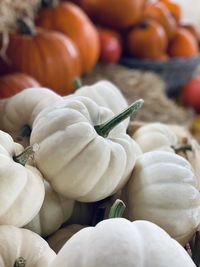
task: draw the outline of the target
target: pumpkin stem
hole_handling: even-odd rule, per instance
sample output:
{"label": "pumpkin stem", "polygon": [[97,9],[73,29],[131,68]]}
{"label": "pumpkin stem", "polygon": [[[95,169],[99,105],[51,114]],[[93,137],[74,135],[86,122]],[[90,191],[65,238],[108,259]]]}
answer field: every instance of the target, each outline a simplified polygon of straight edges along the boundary
{"label": "pumpkin stem", "polygon": [[190,246],[192,254],[192,259],[196,265],[197,266],[199,266],[200,262],[200,256],[199,252],[200,246],[200,235],[199,231],[197,231],[192,241],[191,242]]}
{"label": "pumpkin stem", "polygon": [[41,6],[42,8],[49,7],[57,7],[60,3],[60,1],[58,0],[42,0],[41,2]]}
{"label": "pumpkin stem", "polygon": [[26,260],[22,257],[18,257],[15,262],[13,266],[14,267],[25,267],[26,263]]}
{"label": "pumpkin stem", "polygon": [[139,99],[133,103],[126,109],[119,114],[115,116],[111,119],[104,123],[103,124],[94,126],[95,129],[98,134],[103,137],[106,138],[112,129],[127,118],[132,115],[135,115],[137,112],[142,106],[144,102],[144,100],[143,99]]}
{"label": "pumpkin stem", "polygon": [[21,34],[34,36],[36,34],[34,26],[31,20],[27,18],[22,18],[18,20],[18,23],[20,31]]}
{"label": "pumpkin stem", "polygon": [[82,82],[80,78],[78,77],[77,77],[74,79],[75,91],[81,88],[82,86]]}
{"label": "pumpkin stem", "polygon": [[13,156],[13,160],[18,163],[24,166],[25,166],[26,163],[30,157],[31,156],[36,152],[34,151],[37,151],[39,147],[37,144],[34,144],[34,145],[27,147],[23,152],[16,156]]}
{"label": "pumpkin stem", "polygon": [[187,151],[192,151],[192,146],[189,144],[185,144],[187,145],[182,145],[178,147],[172,146],[171,146],[173,150],[174,148],[174,150],[176,154],[180,152],[184,152],[185,153]]}
{"label": "pumpkin stem", "polygon": [[117,199],[111,207],[108,217],[109,219],[112,218],[121,218],[123,214],[126,207],[126,206],[122,200],[118,199]]}

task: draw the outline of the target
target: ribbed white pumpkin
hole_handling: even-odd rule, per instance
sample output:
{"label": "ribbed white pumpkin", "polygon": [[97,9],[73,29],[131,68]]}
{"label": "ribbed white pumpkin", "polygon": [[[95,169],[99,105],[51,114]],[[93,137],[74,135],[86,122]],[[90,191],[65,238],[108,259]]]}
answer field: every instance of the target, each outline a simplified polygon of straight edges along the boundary
{"label": "ribbed white pumpkin", "polygon": [[[128,104],[125,98],[119,88],[109,81],[105,80],[101,80],[91,85],[85,86],[83,86],[77,90],[76,90],[74,95],[80,96],[84,96],[88,97],[98,104],[100,106],[108,107],[108,108],[112,110],[114,114],[118,114],[120,112],[124,109],[128,107]],[[127,127],[129,123],[130,119],[131,118],[127,118],[123,123],[125,124],[125,127]]]}
{"label": "ribbed white pumpkin", "polygon": [[146,221],[139,221],[131,222],[125,219],[119,218],[121,219],[110,219],[102,221],[94,227],[87,227],[74,234],[62,248],[55,259],[49,267],[64,267],[68,266],[73,267],[106,267],[162,267],[169,267],[169,263],[171,267],[195,267],[195,265],[186,251],[178,242],[173,239],[162,229],[153,223]]}
{"label": "ribbed white pumpkin", "polygon": [[38,213],[42,205],[44,198],[44,185],[43,178],[40,172],[34,167],[27,164],[24,166],[16,162],[13,158],[21,153],[25,149],[19,144],[14,142],[10,135],[0,130],[0,204],[0,224],[8,224],[17,226],[21,227],[31,221],[34,216]]}
{"label": "ribbed white pumpkin", "polygon": [[133,139],[137,142],[143,152],[144,153],[149,151],[158,150],[162,150],[171,151],[173,152],[172,146],[177,146],[178,140],[174,132],[165,124],[157,122],[158,123],[149,123],[141,127],[137,130],[135,132],[133,135]]}
{"label": "ribbed white pumpkin", "polygon": [[18,228],[14,226],[8,225],[0,225],[0,267],[44,267],[49,266],[52,261],[56,256],[55,252],[51,249],[46,241],[37,234],[26,229]]}
{"label": "ribbed white pumpkin", "polygon": [[26,147],[29,143],[29,138],[30,132],[32,128],[32,124],[35,118],[41,110],[48,106],[49,106],[62,99],[63,98],[51,90],[47,88],[40,87],[38,88],[29,88],[22,91],[11,97],[6,99],[0,100],[0,109],[2,113],[0,123],[1,130],[8,132],[16,142],[20,143]]}
{"label": "ribbed white pumpkin", "polygon": [[154,222],[168,232],[171,236],[184,245],[191,239],[197,228],[200,222],[200,194],[197,188],[197,181],[189,162],[183,158],[173,153],[161,151],[154,151],[145,153],[138,158],[132,175],[124,189],[125,201],[127,208],[125,211],[125,216],[131,220],[146,220]]}
{"label": "ribbed white pumpkin", "polygon": [[78,97],[67,98],[56,106],[43,110],[37,117],[34,122],[30,140],[30,144],[38,143],[40,148],[35,154],[35,160],[36,164],[45,177],[50,183],[55,191],[68,198],[83,202],[93,202],[107,197],[113,194],[125,185],[133,169],[136,159],[141,152],[139,147],[130,136],[126,134],[126,129],[124,125],[120,124],[110,131],[107,137],[103,137],[97,133],[94,126],[104,123],[115,115],[112,111],[106,108],[98,106],[95,102],[86,97]]}
{"label": "ribbed white pumpkin", "polygon": [[72,214],[74,203],[74,201],[65,198],[56,193],[51,187],[48,182],[45,181],[45,196],[44,201],[41,208],[39,212],[25,227],[25,228],[33,231],[44,237],[45,237],[53,233],[57,230],[59,229],[59,228]]}

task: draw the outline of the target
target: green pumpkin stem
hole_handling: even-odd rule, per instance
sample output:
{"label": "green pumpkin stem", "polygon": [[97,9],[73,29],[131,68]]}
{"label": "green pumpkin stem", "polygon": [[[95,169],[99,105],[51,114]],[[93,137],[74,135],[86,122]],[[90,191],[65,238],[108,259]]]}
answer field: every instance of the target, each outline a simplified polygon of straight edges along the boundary
{"label": "green pumpkin stem", "polygon": [[60,3],[60,1],[58,0],[42,0],[41,2],[41,6],[42,8],[51,7],[57,7]]}
{"label": "green pumpkin stem", "polygon": [[76,77],[74,81],[75,89],[75,91],[81,88],[82,86],[82,82],[80,78],[78,77]]}
{"label": "green pumpkin stem", "polygon": [[34,36],[36,34],[35,29],[35,28],[32,21],[28,18],[22,18],[18,20],[19,29],[21,34],[25,35],[29,35]]}
{"label": "green pumpkin stem", "polygon": [[27,147],[23,152],[16,156],[13,156],[13,160],[18,163],[24,166],[25,166],[26,163],[30,157],[34,155],[35,152],[38,148],[38,146],[39,145],[35,144],[34,145]]}
{"label": "green pumpkin stem", "polygon": [[18,257],[20,258],[17,258],[13,266],[14,267],[25,267],[26,265],[26,260],[22,257]]}
{"label": "green pumpkin stem", "polygon": [[109,219],[112,218],[121,218],[123,214],[126,207],[123,201],[119,199],[117,199],[111,207],[108,217]]}
{"label": "green pumpkin stem", "polygon": [[120,123],[132,115],[135,115],[137,112],[142,106],[144,102],[144,100],[143,99],[139,99],[133,103],[126,109],[119,114],[115,116],[111,119],[104,123],[100,125],[94,126],[95,129],[97,133],[101,136],[105,138],[109,135],[110,131]]}
{"label": "green pumpkin stem", "polygon": [[187,145],[181,145],[177,147],[175,146],[171,146],[173,150],[174,148],[174,150],[176,154],[180,152],[184,152],[185,153],[187,151],[192,151],[192,146],[189,144],[185,144]]}

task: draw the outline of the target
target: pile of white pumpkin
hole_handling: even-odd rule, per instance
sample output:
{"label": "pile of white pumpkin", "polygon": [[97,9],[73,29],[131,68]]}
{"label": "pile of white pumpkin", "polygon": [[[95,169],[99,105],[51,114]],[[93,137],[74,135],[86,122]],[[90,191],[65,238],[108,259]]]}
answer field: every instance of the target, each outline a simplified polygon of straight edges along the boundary
{"label": "pile of white pumpkin", "polygon": [[[158,122],[145,124],[136,129],[133,134],[127,133],[129,118],[116,125],[110,119],[128,107],[127,101],[116,86],[107,81],[101,81],[91,86],[83,86],[70,96],[61,97],[48,88],[28,88],[10,98],[0,100],[0,263],[0,267],[137,267],[147,266],[152,267],[190,267],[196,266],[184,247],[193,237],[200,223],[200,197],[198,183],[198,166],[189,152],[182,153],[185,157],[178,155],[176,150],[187,138],[183,138],[177,129]],[[126,208],[122,218],[105,218],[96,224],[94,219],[102,203],[107,209],[118,196],[124,201]],[[140,100],[133,104],[131,112],[124,112],[127,116],[141,105],[142,101]],[[193,147],[198,147],[196,141],[191,138],[190,141]]]}

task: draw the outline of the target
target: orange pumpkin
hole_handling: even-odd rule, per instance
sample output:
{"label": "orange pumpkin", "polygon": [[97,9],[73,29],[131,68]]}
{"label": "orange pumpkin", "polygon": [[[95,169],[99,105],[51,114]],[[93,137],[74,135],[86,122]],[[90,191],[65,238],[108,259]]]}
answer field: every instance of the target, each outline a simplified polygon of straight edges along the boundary
{"label": "orange pumpkin", "polygon": [[170,12],[166,6],[161,2],[156,2],[155,4],[151,4],[146,6],[146,8],[144,12],[144,18],[150,18],[155,20],[161,24],[165,30],[167,34],[169,40],[171,40],[174,36],[176,34],[177,28],[177,23],[175,19]]}
{"label": "orange pumpkin", "polygon": [[72,41],[61,33],[46,31],[47,30],[37,29],[34,34],[26,25],[23,25],[23,33],[18,33],[10,34],[9,39],[9,44],[6,53],[7,57],[9,58],[10,64],[5,64],[8,72],[24,72],[30,75],[40,82],[42,86],[48,87],[62,95],[68,94],[74,90],[74,81],[76,77],[80,75],[80,62],[78,52]]}
{"label": "orange pumpkin", "polygon": [[128,54],[131,56],[139,58],[154,59],[159,59],[163,60],[163,58],[167,58],[165,56],[167,45],[167,38],[166,33],[161,25],[155,21],[150,19],[147,19],[142,21],[136,26],[129,31],[127,35],[127,46]]}
{"label": "orange pumpkin", "polygon": [[192,24],[185,22],[184,22],[180,23],[180,25],[181,27],[186,29],[194,36],[198,43],[200,43],[200,34],[196,27]]}
{"label": "orange pumpkin", "polygon": [[82,10],[81,8],[74,4],[69,2],[64,2],[66,3],[61,3],[55,6],[44,8],[39,12],[36,22],[37,25],[47,29],[55,30],[63,33],[69,37],[74,43],[76,45],[79,52],[80,56],[82,71],[84,73],[91,71],[96,64],[98,60],[100,51],[100,47],[97,30],[86,14]]}
{"label": "orange pumpkin", "polygon": [[171,57],[190,57],[197,56],[198,54],[198,43],[197,41],[191,32],[186,29],[182,28],[179,28],[179,29],[174,37],[169,44],[168,49],[168,55]]}
{"label": "orange pumpkin", "polygon": [[142,16],[144,8],[147,2],[147,0],[117,0],[119,1],[113,0],[81,0],[80,3],[81,7],[85,10],[85,12],[97,22],[107,27],[111,27],[115,29],[123,29],[138,23]]}
{"label": "orange pumpkin", "polygon": [[6,98],[12,96],[21,91],[24,89],[32,87],[39,87],[40,85],[34,78],[24,73],[11,73],[13,74],[3,75],[5,76],[0,76],[0,98]]}
{"label": "orange pumpkin", "polygon": [[181,17],[181,8],[179,4],[175,3],[170,0],[160,0],[169,10],[173,16],[176,20],[178,22],[180,21]]}

